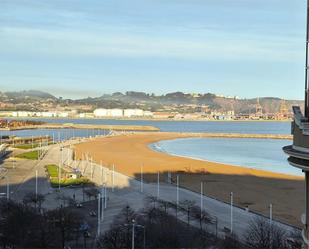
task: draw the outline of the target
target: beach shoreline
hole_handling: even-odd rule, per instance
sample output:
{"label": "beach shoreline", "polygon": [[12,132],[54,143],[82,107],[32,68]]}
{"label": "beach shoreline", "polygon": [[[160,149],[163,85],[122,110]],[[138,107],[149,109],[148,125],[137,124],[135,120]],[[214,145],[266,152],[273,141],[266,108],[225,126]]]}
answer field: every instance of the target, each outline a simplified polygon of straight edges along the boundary
{"label": "beach shoreline", "polygon": [[198,192],[200,191],[200,182],[203,181],[207,182],[205,193],[209,196],[223,201],[228,202],[230,192],[235,192],[235,204],[244,208],[248,206],[251,210],[267,215],[270,202],[274,205],[274,217],[285,222],[296,226],[300,226],[299,216],[303,213],[302,209],[304,202],[304,178],[300,176],[296,176],[277,173],[212,162],[175,156],[152,150],[148,145],[164,140],[183,138],[200,137],[196,134],[164,132],[148,133],[150,132],[136,133],[95,139],[90,142],[81,143],[75,146],[76,155],[77,159],[81,159],[83,154],[87,153],[95,162],[103,164],[110,167],[114,165],[116,170],[126,175],[139,179],[141,170],[143,167],[143,180],[150,182],[156,182],[157,172],[160,172],[160,180],[165,181],[167,172],[171,172],[173,182],[177,174],[181,177],[180,185],[191,190]]}
{"label": "beach shoreline", "polygon": [[[228,163],[201,158],[197,157],[182,155],[165,151],[164,149],[157,145],[161,142],[164,141],[180,140],[179,139],[178,137],[178,139],[166,140],[161,140],[161,141],[149,144],[148,145],[149,148],[154,151],[177,157],[185,158],[195,160],[199,160],[203,161],[207,163],[212,163],[224,166],[224,165],[228,165],[230,166],[244,168],[256,170],[265,172],[266,173],[276,173],[280,174],[285,175],[289,178],[290,176],[294,176],[304,178],[303,174],[291,174],[280,172],[275,172],[275,171],[259,169],[254,167],[247,166]],[[192,137],[188,138],[179,138],[182,139],[192,139]]]}

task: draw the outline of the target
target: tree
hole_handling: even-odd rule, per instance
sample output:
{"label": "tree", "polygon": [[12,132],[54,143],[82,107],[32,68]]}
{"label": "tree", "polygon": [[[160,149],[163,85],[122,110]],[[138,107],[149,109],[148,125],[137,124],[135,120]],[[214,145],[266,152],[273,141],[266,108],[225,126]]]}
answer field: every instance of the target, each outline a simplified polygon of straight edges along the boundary
{"label": "tree", "polygon": [[188,226],[190,224],[190,220],[191,212],[194,206],[195,206],[195,202],[190,200],[185,200],[181,202],[180,203],[180,208],[186,212],[187,214],[187,222]]}
{"label": "tree", "polygon": [[54,230],[55,235],[59,238],[61,248],[64,248],[67,241],[73,238],[74,234],[75,231],[78,230],[82,222],[81,216],[74,212],[68,209],[62,207],[58,208],[58,209],[50,211],[46,214],[46,218],[49,222],[49,223],[53,224]]}
{"label": "tree", "polygon": [[243,248],[242,244],[239,241],[239,240],[235,234],[230,235],[226,236],[225,237],[221,242],[219,246],[220,249],[239,249]]}
{"label": "tree", "polygon": [[128,205],[124,208],[123,208],[119,215],[115,220],[116,224],[128,224],[132,222],[132,220],[136,218],[136,214],[134,210]]}
{"label": "tree", "polygon": [[13,201],[7,202],[0,202],[0,229],[2,249],[7,247],[14,248],[53,248],[54,242],[55,241],[50,235],[47,230],[48,225],[45,220],[43,215],[35,208],[31,206],[23,204],[13,202]]}
{"label": "tree", "polygon": [[[97,246],[100,249],[102,248],[107,249],[130,248],[131,242],[132,236],[131,238],[132,227],[131,225],[133,220],[136,218],[136,213],[132,210],[130,206],[126,206],[115,219],[109,231],[98,239]],[[136,246],[141,245],[142,244],[138,244],[139,239],[136,242]]]}
{"label": "tree", "polygon": [[156,208],[156,203],[158,202],[158,198],[154,196],[147,196],[145,199],[145,200],[148,205],[153,205],[154,208]]}
{"label": "tree", "polygon": [[43,203],[45,200],[45,196],[41,194],[37,194],[33,192],[30,192],[26,194],[23,199],[23,203],[26,205],[32,205],[40,211]]}
{"label": "tree", "polygon": [[[140,213],[134,212],[134,218],[136,221],[136,225],[141,225],[145,227],[146,241],[146,248],[208,248],[212,245],[214,245],[214,238],[211,234],[207,234],[194,227],[190,226],[183,222],[178,220],[175,216],[169,214],[163,210],[155,208],[152,205]],[[132,229],[131,222],[126,224],[126,221],[131,219],[132,217],[130,209],[126,209],[121,212],[120,216],[116,218],[109,231],[102,235],[98,240],[97,247],[101,249],[131,248],[131,243]],[[135,226],[135,244],[136,248],[143,248],[143,243],[144,235],[142,227]]]}
{"label": "tree", "polygon": [[126,248],[130,248],[130,244],[127,241],[128,234],[127,233],[125,234],[122,226],[113,226],[109,231],[104,234],[104,236],[100,236],[97,242],[97,248],[100,249],[113,249]]}
{"label": "tree", "polygon": [[74,205],[75,203],[75,201],[71,197],[66,195],[62,193],[59,193],[56,198],[57,200],[62,201],[62,202],[61,206],[65,207],[70,205]]}
{"label": "tree", "polygon": [[284,249],[289,248],[285,240],[287,236],[286,232],[281,228],[273,223],[271,223],[266,219],[262,217],[259,217],[250,222],[247,232],[246,236],[246,243],[249,249],[270,249],[268,248],[276,249]]}
{"label": "tree", "polygon": [[88,188],[84,190],[84,192],[87,196],[89,200],[90,201],[92,197],[95,199],[97,199],[97,197],[100,192],[97,188],[93,187],[89,188]]}
{"label": "tree", "polygon": [[202,229],[203,231],[203,224],[213,224],[213,220],[212,218],[207,211],[203,210],[201,210],[201,208],[197,206],[193,206],[191,209],[191,213],[194,218],[199,221],[201,231]]}
{"label": "tree", "polygon": [[162,208],[163,209],[165,213],[167,213],[169,206],[170,208],[170,203],[167,201],[162,200],[158,200],[159,208],[161,209]]}

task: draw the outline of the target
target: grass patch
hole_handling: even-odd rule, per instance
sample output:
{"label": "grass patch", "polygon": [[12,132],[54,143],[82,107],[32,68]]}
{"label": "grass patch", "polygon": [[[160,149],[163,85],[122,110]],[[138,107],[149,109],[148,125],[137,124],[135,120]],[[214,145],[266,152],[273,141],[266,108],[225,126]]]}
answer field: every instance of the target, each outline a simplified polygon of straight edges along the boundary
{"label": "grass patch", "polygon": [[38,144],[34,144],[32,147],[32,144],[18,144],[20,145],[15,145],[14,148],[21,149],[26,149],[24,150],[29,149],[35,148],[39,146]]}
{"label": "grass patch", "polygon": [[[60,185],[61,187],[74,186],[82,185],[83,184],[87,186],[92,185],[94,184],[87,178],[83,177],[81,177],[76,179],[70,178],[62,178],[69,172],[65,171],[67,170],[61,169],[61,176]],[[51,186],[55,188],[59,186],[59,167],[56,165],[52,165],[54,164],[50,165],[46,165],[46,170],[49,176],[50,180]]]}
{"label": "grass patch", "polygon": [[[58,178],[59,171],[59,167],[57,165],[51,164],[52,165],[47,165],[46,168],[47,172],[49,176],[49,177],[53,178],[56,177]],[[62,169],[61,168],[61,172],[62,174],[66,173],[66,171]]]}
{"label": "grass patch", "polygon": [[[84,177],[80,177],[80,178],[75,179],[69,178],[71,179],[61,179],[60,184],[61,187],[74,186],[76,186],[84,184],[86,186],[93,185],[93,184],[89,179]],[[56,178],[50,178],[51,187],[56,188],[59,186],[59,182],[58,177]]]}
{"label": "grass patch", "polygon": [[[33,146],[30,142],[30,144],[18,144],[14,146],[14,148],[27,150],[28,149],[36,148],[40,146],[40,144],[38,143],[34,143]],[[48,145],[54,144],[53,143],[53,142],[49,142]]]}
{"label": "grass patch", "polygon": [[38,160],[38,151],[36,150],[34,151],[27,152],[20,154],[16,155],[17,158],[32,160]]}

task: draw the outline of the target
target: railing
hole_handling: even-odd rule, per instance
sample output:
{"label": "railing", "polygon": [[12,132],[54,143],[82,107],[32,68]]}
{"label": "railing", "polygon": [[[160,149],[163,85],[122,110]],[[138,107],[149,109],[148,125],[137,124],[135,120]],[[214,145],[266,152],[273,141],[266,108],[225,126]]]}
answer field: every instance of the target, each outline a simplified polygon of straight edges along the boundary
{"label": "railing", "polygon": [[293,106],[294,120],[295,124],[301,129],[303,134],[305,135],[309,135],[309,124],[308,120],[304,117],[299,106]]}

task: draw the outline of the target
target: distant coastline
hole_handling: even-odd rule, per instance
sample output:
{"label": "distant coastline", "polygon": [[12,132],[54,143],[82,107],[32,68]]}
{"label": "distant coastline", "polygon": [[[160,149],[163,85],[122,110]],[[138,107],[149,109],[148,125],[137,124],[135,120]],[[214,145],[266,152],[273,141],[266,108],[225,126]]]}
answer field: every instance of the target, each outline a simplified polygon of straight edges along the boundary
{"label": "distant coastline", "polygon": [[178,119],[148,118],[117,118],[105,117],[107,118],[101,117],[100,118],[94,117],[83,117],[85,118],[77,117],[68,117],[64,118],[60,117],[51,117],[53,118],[47,117],[13,117],[3,116],[4,119],[29,120],[33,119],[48,120],[54,119],[55,120],[77,120],[75,119],[84,120],[110,120],[137,121],[162,121],[187,122],[185,121],[192,122],[243,122],[283,122],[283,123],[287,122],[291,122],[293,120],[265,120],[261,119],[255,120],[250,119],[246,120],[222,120],[202,119]]}
{"label": "distant coastline", "polygon": [[52,123],[45,123],[47,124],[35,125],[31,125],[15,127],[5,128],[0,128],[0,130],[5,131],[11,131],[26,130],[47,129],[95,129],[106,130],[125,131],[159,131],[159,129],[155,127],[151,126],[128,125],[112,125],[90,124],[82,124],[66,123],[62,124]]}

